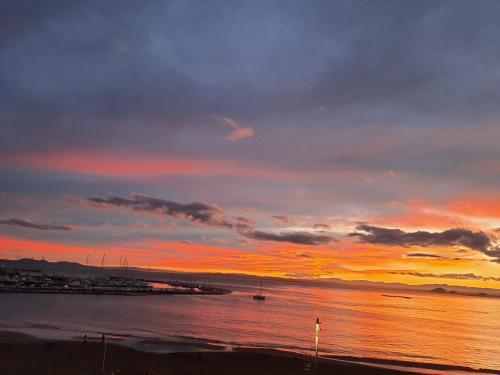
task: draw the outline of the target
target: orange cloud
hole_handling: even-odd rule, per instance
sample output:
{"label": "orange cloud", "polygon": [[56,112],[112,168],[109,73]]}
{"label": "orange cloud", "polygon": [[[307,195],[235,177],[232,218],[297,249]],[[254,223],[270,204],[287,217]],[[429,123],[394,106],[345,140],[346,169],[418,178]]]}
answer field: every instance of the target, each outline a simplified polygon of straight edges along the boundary
{"label": "orange cloud", "polygon": [[425,229],[443,230],[455,227],[464,227],[479,230],[485,229],[478,224],[477,219],[500,219],[500,198],[488,196],[484,197],[468,197],[457,199],[442,203],[432,203],[420,200],[412,200],[405,202],[388,202],[392,209],[396,208],[401,211],[401,214],[393,214],[389,215],[385,214],[363,218],[363,220],[376,225],[394,226],[398,228]]}
{"label": "orange cloud", "polygon": [[224,123],[229,126],[234,130],[224,139],[234,142],[238,140],[254,136],[254,132],[252,128],[245,128],[241,127],[239,123],[233,119],[226,116],[219,116],[215,115],[211,117],[213,117],[224,122]]}
{"label": "orange cloud", "polygon": [[446,209],[450,212],[466,216],[490,218],[500,218],[500,196],[473,196],[471,197],[466,197],[454,200],[447,204]]}
{"label": "orange cloud", "polygon": [[336,178],[344,180],[359,181],[360,177],[365,171],[354,171],[345,169],[327,170],[314,170],[280,169],[268,165],[238,161],[172,158],[155,156],[129,155],[98,151],[55,151],[53,152],[9,154],[0,156],[0,166],[18,168],[46,172],[78,173],[102,176],[119,177],[151,177],[167,175],[204,176],[232,176],[283,181],[302,181],[308,179],[320,181]]}
{"label": "orange cloud", "polygon": [[406,202],[387,202],[390,210],[395,209],[402,212],[398,214],[383,214],[375,216],[364,217],[362,220],[374,225],[393,226],[398,228],[415,229],[428,229],[443,230],[452,227],[460,227],[464,225],[464,219],[446,212],[437,211],[435,207],[427,203],[420,200],[413,200]]}
{"label": "orange cloud", "polygon": [[45,171],[68,172],[112,176],[145,176],[168,175],[211,174],[231,174],[240,172],[234,163],[214,160],[168,159],[118,155],[100,152],[57,152],[37,154],[32,153],[4,156],[0,158],[0,165],[17,167]]}

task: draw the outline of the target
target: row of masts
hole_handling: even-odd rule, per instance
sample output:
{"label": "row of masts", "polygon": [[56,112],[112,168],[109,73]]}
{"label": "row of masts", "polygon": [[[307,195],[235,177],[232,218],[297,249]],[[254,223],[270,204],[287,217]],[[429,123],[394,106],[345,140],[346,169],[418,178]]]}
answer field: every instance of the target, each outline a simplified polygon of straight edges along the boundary
{"label": "row of masts", "polygon": [[[119,262],[119,267],[122,268],[128,268],[130,259],[128,257],[120,255]],[[104,267],[104,263],[106,258],[106,253],[104,253],[102,257],[100,267]],[[89,255],[88,253],[85,262],[85,266],[87,266],[89,261]]]}
{"label": "row of masts", "polygon": [[[120,255],[119,262],[119,267],[122,268],[128,268],[130,259],[128,257]],[[106,254],[104,253],[102,257],[101,263],[101,267],[104,267],[104,262],[106,258]],[[87,266],[89,257],[89,255],[87,255],[87,257],[85,265]]]}

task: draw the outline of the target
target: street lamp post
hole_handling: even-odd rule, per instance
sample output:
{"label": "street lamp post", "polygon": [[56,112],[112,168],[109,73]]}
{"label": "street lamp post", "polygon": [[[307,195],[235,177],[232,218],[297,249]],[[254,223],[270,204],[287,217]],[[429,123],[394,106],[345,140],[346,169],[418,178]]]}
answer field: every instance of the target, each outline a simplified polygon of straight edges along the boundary
{"label": "street lamp post", "polygon": [[318,317],[315,325],[315,349],[316,357],[318,356],[319,348],[318,344],[319,344],[320,323],[319,318]]}

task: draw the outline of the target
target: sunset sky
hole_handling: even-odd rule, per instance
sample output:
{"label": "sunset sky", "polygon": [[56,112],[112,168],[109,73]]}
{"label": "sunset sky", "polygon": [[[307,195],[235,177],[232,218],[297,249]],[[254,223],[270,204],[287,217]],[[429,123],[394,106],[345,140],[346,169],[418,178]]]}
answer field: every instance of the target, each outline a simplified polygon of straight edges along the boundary
{"label": "sunset sky", "polygon": [[234,1],[0,1],[0,258],[28,257],[85,262],[98,265],[105,252],[105,265],[119,265],[121,256],[129,258],[129,265],[176,270],[230,272],[302,278],[334,278],[420,284],[433,283],[500,288],[500,2],[496,1]]}

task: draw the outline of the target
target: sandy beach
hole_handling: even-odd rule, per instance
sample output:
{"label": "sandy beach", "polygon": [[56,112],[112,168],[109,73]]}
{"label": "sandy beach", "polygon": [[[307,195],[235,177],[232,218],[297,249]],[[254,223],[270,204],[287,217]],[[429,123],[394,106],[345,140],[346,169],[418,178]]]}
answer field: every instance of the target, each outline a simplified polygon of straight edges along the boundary
{"label": "sandy beach", "polygon": [[[126,347],[114,344],[107,344],[104,374],[156,374],[218,374],[296,374],[313,373],[309,366],[314,370],[314,364],[310,357],[272,350],[256,350],[191,352],[162,354],[142,352]],[[33,375],[101,374],[103,351],[103,344],[99,342],[51,341],[36,338],[22,334],[3,331],[0,335],[0,375],[28,374]],[[380,369],[356,364],[342,363],[330,363],[324,360],[318,360],[317,374],[401,374],[405,372]]]}
{"label": "sandy beach", "polygon": [[[111,342],[106,345],[106,357],[103,373],[107,375],[115,374],[144,375],[177,374],[181,375],[196,374],[218,375],[233,374],[344,374],[414,374],[420,372],[413,367],[410,371],[411,364],[398,361],[379,360],[378,365],[387,365],[393,368],[384,368],[374,367],[374,362],[367,364],[360,363],[369,359],[351,357],[319,358],[316,365],[314,357],[280,350],[242,347],[229,351],[222,350],[216,345],[198,343],[190,348],[188,343],[160,341],[152,340],[147,342],[153,345],[173,345],[180,349],[175,353],[157,353],[141,351]],[[28,374],[33,375],[101,374],[103,362],[104,344],[95,338],[87,341],[59,341],[43,339],[17,332],[0,332],[0,375]],[[473,373],[473,369],[434,365],[422,365],[422,373],[431,373],[428,369],[443,370],[450,374],[462,371]],[[500,374],[497,370],[483,373]],[[401,366],[409,366],[406,372]]]}
{"label": "sandy beach", "polygon": [[[282,350],[247,347],[236,347],[231,350],[224,350],[225,346],[199,342],[186,342],[159,340],[143,340],[138,343],[157,346],[158,353],[151,347],[143,351],[144,345],[138,350],[110,337],[107,339],[104,371],[102,373],[104,345],[99,336],[88,336],[86,340],[65,341],[44,339],[19,332],[0,331],[0,375],[15,375],[19,374],[42,375],[127,374],[147,375],[174,374],[184,375],[193,374],[221,375],[230,374],[248,375],[261,374],[366,374],[370,375],[387,374],[500,374],[498,370],[479,370],[466,367],[347,356],[321,356],[316,360],[313,356]],[[175,352],[160,352],[167,347]]]}

